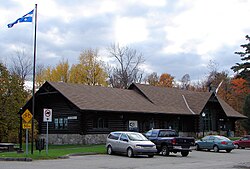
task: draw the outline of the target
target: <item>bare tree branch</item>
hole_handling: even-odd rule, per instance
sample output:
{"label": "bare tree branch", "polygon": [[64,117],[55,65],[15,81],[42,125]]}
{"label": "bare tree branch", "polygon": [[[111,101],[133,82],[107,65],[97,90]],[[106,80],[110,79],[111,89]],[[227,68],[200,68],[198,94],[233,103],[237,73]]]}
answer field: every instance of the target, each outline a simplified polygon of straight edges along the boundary
{"label": "bare tree branch", "polygon": [[28,76],[32,74],[32,57],[26,53],[24,49],[20,49],[15,51],[15,56],[13,56],[11,60],[12,62],[10,69],[10,72],[19,76],[23,81],[26,80],[27,80]]}
{"label": "bare tree branch", "polygon": [[144,63],[144,61],[142,53],[138,53],[135,49],[129,48],[128,46],[122,47],[120,47],[118,43],[117,45],[113,44],[108,49],[110,56],[116,60],[116,66],[111,68],[109,72],[109,81],[112,87],[121,88],[127,88],[131,83],[136,82],[140,82],[142,79],[143,72],[140,70],[139,66]]}

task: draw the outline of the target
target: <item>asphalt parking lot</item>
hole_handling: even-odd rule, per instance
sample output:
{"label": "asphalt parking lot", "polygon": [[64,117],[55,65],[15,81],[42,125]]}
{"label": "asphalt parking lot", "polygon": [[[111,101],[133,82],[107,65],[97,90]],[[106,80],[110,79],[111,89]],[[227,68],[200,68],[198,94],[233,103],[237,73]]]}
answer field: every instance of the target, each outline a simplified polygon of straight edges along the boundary
{"label": "asphalt parking lot", "polygon": [[189,156],[183,157],[179,154],[172,154],[168,157],[157,155],[153,158],[149,158],[146,156],[141,156],[133,158],[129,158],[125,156],[119,155],[97,155],[77,156],[73,156],[67,159],[49,160],[42,160],[29,162],[5,161],[0,161],[0,169],[48,169],[46,168],[55,169],[153,169],[165,169],[169,168],[184,169],[196,169],[200,168],[207,169],[237,169],[250,169],[250,149],[235,149],[231,153],[227,153],[222,151],[218,153],[213,152],[201,151],[195,151],[191,152]]}

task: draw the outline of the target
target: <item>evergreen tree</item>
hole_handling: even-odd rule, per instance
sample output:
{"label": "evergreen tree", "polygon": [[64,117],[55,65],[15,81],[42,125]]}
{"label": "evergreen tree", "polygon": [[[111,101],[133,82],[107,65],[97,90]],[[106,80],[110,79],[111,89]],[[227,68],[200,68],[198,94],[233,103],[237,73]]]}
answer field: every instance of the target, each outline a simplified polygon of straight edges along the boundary
{"label": "evergreen tree", "polygon": [[236,65],[231,68],[234,72],[237,72],[239,77],[241,77],[246,80],[247,80],[248,84],[249,85],[250,85],[250,38],[247,34],[246,39],[248,41],[249,41],[247,44],[244,44],[240,46],[246,50],[243,52],[236,52],[234,53],[240,55],[241,59],[244,62],[242,63],[236,63]]}

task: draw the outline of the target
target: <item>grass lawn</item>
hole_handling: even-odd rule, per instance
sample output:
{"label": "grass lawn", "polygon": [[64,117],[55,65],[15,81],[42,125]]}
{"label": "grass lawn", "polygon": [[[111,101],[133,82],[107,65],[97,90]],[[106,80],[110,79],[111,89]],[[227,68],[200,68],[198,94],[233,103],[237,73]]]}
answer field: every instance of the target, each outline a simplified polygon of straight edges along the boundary
{"label": "grass lawn", "polygon": [[30,154],[26,155],[25,144],[23,147],[24,153],[10,152],[8,152],[0,153],[0,158],[5,157],[14,157],[18,158],[22,157],[31,158],[34,160],[47,159],[57,159],[57,158],[71,154],[75,154],[94,153],[102,154],[106,153],[106,150],[105,145],[49,145],[48,151],[48,155],[46,155],[46,146],[45,149],[41,151],[41,155],[39,152],[39,151],[34,148],[33,155],[30,152],[31,149],[29,147],[29,153]]}

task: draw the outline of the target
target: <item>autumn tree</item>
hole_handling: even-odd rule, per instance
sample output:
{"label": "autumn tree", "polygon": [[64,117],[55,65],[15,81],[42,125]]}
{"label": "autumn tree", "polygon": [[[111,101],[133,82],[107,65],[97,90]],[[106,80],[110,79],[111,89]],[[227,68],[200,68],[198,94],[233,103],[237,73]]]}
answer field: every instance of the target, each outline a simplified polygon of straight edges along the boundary
{"label": "autumn tree", "polygon": [[69,66],[68,61],[61,60],[54,68],[50,66],[46,67],[48,68],[41,67],[37,70],[36,77],[36,83],[39,87],[40,86],[46,81],[50,81],[57,82],[61,81],[62,82],[68,82],[69,80]]}
{"label": "autumn tree", "polygon": [[250,91],[249,87],[247,85],[247,81],[245,79],[241,78],[236,78],[232,80],[231,79],[232,88],[237,95],[241,95],[246,96]]}
{"label": "autumn tree", "polygon": [[79,63],[74,65],[72,65],[70,72],[70,77],[69,81],[72,83],[79,83],[89,85],[98,85],[107,86],[107,80],[108,76],[105,70],[104,64],[103,63],[98,57],[98,50],[88,49],[89,50],[85,50],[80,54],[79,59]]}
{"label": "autumn tree", "polygon": [[111,45],[108,49],[108,50],[110,57],[114,59],[114,64],[116,65],[112,67],[109,72],[109,82],[112,87],[119,88],[128,88],[129,85],[134,82],[140,83],[142,79],[143,72],[140,68],[140,67],[144,62],[143,56],[142,53],[138,52],[138,51],[127,46],[123,47],[119,46],[119,44],[115,45]]}
{"label": "autumn tree", "polygon": [[174,77],[167,73],[163,73],[160,77],[159,82],[159,86],[166,87],[173,87],[174,85]]}
{"label": "autumn tree", "polygon": [[24,84],[22,78],[18,76],[15,74],[11,74],[7,69],[1,62],[0,65],[0,142],[16,142],[18,141],[18,137],[19,119],[18,112],[25,102],[28,94],[24,89]]}
{"label": "autumn tree", "polygon": [[235,78],[231,80],[231,89],[232,97],[230,101],[229,102],[232,107],[236,110],[242,113],[244,103],[245,99],[245,98],[250,92],[250,90],[245,79],[241,78]]}
{"label": "autumn tree", "polygon": [[159,77],[156,72],[154,72],[149,75],[145,77],[145,82],[150,85],[154,86],[158,86],[159,81]]}
{"label": "autumn tree", "polygon": [[240,56],[243,63],[236,63],[236,65],[231,68],[234,72],[237,72],[238,77],[240,77],[244,79],[248,82],[248,85],[250,85],[250,38],[247,34],[246,39],[249,42],[240,46],[246,51],[240,52],[236,52],[234,53]]}
{"label": "autumn tree", "polygon": [[36,82],[36,85],[38,88],[41,87],[46,80],[45,77],[47,76],[44,75],[45,69],[44,65],[40,64],[42,65],[38,65],[36,68],[36,80],[35,78]]}

